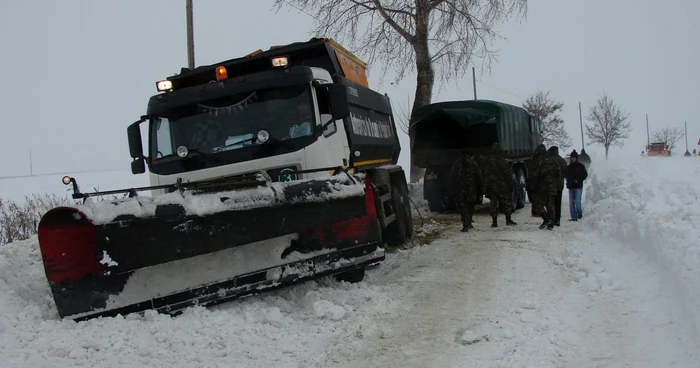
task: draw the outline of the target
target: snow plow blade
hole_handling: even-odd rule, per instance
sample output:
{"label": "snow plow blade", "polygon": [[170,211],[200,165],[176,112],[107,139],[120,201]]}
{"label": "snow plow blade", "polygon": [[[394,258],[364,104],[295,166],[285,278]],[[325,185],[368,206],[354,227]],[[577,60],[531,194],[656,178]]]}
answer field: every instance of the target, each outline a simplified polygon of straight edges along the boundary
{"label": "snow plow blade", "polygon": [[93,202],[74,207],[58,207],[47,212],[39,222],[38,236],[46,275],[60,318],[83,320],[100,316],[116,316],[153,309],[163,313],[176,314],[193,305],[212,305],[247,295],[333,274],[359,272],[364,266],[384,260],[380,227],[375,208],[375,200],[369,181],[348,175],[345,179],[337,177],[284,183],[268,183],[259,187],[226,191],[177,191],[157,197],[134,197],[113,201]]}

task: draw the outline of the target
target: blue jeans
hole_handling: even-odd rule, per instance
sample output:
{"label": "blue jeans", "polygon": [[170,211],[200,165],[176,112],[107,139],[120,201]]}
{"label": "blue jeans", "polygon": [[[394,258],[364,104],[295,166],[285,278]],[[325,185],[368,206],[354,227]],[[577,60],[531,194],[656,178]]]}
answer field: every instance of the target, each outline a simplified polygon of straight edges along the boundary
{"label": "blue jeans", "polygon": [[570,211],[571,219],[578,219],[578,215],[582,215],[583,210],[581,203],[582,193],[582,189],[569,189],[569,207]]}

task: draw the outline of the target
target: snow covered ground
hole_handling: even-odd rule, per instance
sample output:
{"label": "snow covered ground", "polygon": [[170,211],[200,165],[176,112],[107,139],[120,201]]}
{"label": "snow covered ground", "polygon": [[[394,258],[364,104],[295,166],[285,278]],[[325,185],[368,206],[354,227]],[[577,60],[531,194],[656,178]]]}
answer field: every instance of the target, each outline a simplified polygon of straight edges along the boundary
{"label": "snow covered ground", "polygon": [[[197,307],[177,317],[153,314],[97,319],[79,323],[58,320],[44,276],[35,239],[0,247],[0,366],[23,367],[80,366],[103,367],[270,367],[369,367],[700,367],[699,318],[700,265],[696,208],[700,192],[692,182],[700,170],[700,160],[690,158],[648,159],[640,157],[618,162],[595,162],[584,196],[584,218],[575,224],[565,221],[553,231],[536,229],[539,222],[527,207],[514,215],[518,227],[489,228],[490,219],[483,210],[476,217],[476,230],[460,234],[456,215],[427,215],[417,187],[413,198],[425,217],[424,231],[415,237],[418,247],[388,254],[386,262],[370,271],[361,284],[338,283],[328,278],[206,309]],[[423,234],[440,230],[441,235],[429,244],[422,244]],[[562,207],[566,219],[567,201]]]}

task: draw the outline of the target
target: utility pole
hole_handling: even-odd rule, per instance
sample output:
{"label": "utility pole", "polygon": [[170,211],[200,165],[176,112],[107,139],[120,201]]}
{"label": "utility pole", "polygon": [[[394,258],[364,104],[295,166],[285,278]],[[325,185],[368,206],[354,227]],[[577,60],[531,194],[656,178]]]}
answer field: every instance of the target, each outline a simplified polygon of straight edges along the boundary
{"label": "utility pole", "polygon": [[688,150],[687,130],[687,121],[684,122],[685,137],[686,155],[687,156],[691,155],[690,154]]}
{"label": "utility pole", "polygon": [[582,121],[582,113],[581,104],[579,100],[579,111],[580,125],[581,135],[582,145],[582,149],[585,149],[584,138],[583,126]]}
{"label": "utility pole", "polygon": [[475,73],[475,69],[476,68],[472,67],[473,84],[473,88],[474,100],[478,99],[477,98],[476,86]]}
{"label": "utility pole", "polygon": [[187,29],[187,41],[188,63],[188,68],[192,70],[195,68],[194,48],[193,25],[193,4],[192,0],[186,0],[186,7]]}
{"label": "utility pole", "polygon": [[647,149],[649,148],[650,142],[649,133],[649,129],[648,114],[645,114],[646,118],[647,137]]}
{"label": "utility pole", "polygon": [[[33,176],[33,168],[32,155],[32,151],[30,147],[29,150],[29,160],[30,172],[30,176]],[[686,138],[686,143],[687,141],[687,136]],[[686,145],[687,147],[687,142]]]}

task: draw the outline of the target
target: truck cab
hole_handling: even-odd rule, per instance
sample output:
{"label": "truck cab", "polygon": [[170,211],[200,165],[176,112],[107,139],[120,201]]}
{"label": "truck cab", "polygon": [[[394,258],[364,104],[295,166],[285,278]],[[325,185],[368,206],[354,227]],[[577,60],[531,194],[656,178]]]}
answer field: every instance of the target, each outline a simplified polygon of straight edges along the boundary
{"label": "truck cab", "polygon": [[664,142],[651,142],[646,148],[646,155],[649,156],[670,156],[671,154],[670,150],[668,149],[668,145]]}
{"label": "truck cab", "polygon": [[[177,180],[192,181],[253,174],[265,169],[273,181],[285,181],[332,175],[334,168],[363,168],[395,163],[398,159],[399,146],[388,97],[367,88],[365,65],[339,45],[328,39],[314,39],[310,41],[258,51],[244,57],[190,70],[185,68],[181,74],[155,83],[161,93],[150,97],[146,114],[129,128],[129,141],[132,159],[132,173],[143,173],[147,163],[151,186],[174,184]],[[142,154],[140,125],[148,121],[148,155]]]}

